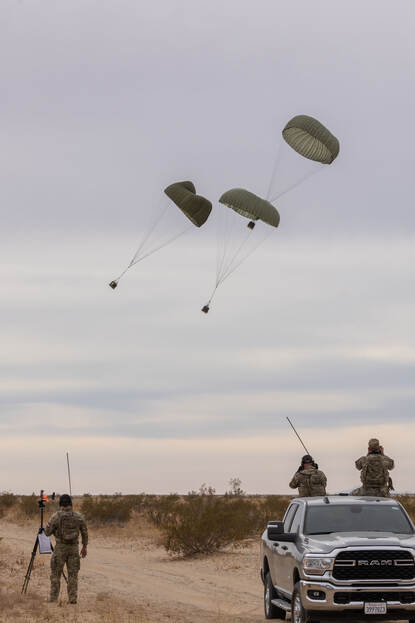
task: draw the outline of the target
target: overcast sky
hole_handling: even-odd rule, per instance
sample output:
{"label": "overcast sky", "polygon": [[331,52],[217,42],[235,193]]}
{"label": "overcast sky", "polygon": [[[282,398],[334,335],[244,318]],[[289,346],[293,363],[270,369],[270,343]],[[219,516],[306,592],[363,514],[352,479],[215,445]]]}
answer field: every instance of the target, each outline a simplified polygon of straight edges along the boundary
{"label": "overcast sky", "polygon": [[[0,489],[29,493],[40,488],[62,491],[67,488],[65,451],[70,451],[74,492],[187,492],[205,482],[224,492],[231,477],[238,476],[248,492],[284,493],[303,451],[284,418],[290,416],[328,478],[330,491],[357,486],[360,477],[352,462],[365,451],[369,437],[378,436],[397,463],[394,478],[397,490],[412,490],[415,390],[415,267],[414,162],[415,53],[413,0],[289,0],[117,0],[3,0],[0,9],[1,130],[0,167],[1,374],[0,379]],[[217,200],[224,191],[238,185],[266,197],[284,123],[298,113],[319,118],[340,139],[340,154],[335,162],[275,202],[281,216],[280,226],[218,291],[208,316],[201,313],[215,280],[216,226],[223,206]],[[130,270],[114,292],[108,286],[129,261],[162,199],[164,186],[184,178],[194,181],[197,191],[214,203],[210,220]],[[281,190],[293,171],[282,160],[275,187]]]}

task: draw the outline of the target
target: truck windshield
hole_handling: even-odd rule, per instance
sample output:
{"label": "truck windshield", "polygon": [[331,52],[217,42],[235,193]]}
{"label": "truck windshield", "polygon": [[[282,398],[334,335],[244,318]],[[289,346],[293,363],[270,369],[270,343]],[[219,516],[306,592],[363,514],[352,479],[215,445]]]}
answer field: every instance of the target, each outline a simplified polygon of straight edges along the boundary
{"label": "truck windshield", "polygon": [[364,504],[354,504],[330,505],[326,504],[322,506],[311,506],[307,509],[304,528],[304,534],[325,534],[335,532],[390,532],[398,534],[413,534],[413,529],[402,508],[398,505]]}

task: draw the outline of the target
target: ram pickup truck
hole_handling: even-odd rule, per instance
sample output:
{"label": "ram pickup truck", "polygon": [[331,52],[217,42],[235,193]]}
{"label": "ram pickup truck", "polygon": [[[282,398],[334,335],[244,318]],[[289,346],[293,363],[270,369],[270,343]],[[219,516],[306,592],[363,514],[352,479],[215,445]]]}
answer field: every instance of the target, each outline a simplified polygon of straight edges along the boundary
{"label": "ram pickup truck", "polygon": [[397,620],[415,623],[415,528],[402,505],[390,498],[340,496],[333,496],[293,499],[286,512],[283,521],[270,521],[261,539],[261,577],[264,584],[264,606],[266,619],[285,619],[286,613],[290,612],[293,623],[316,623],[324,619],[334,619],[360,621]]}

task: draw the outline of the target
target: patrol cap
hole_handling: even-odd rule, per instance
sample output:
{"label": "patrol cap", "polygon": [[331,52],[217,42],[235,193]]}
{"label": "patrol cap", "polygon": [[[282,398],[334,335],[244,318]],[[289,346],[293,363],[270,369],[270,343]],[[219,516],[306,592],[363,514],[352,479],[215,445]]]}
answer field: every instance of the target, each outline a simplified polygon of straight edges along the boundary
{"label": "patrol cap", "polygon": [[301,462],[302,464],[307,463],[312,463],[314,462],[312,456],[307,454],[303,456]]}
{"label": "patrol cap", "polygon": [[379,450],[380,448],[380,443],[378,439],[374,438],[373,438],[369,440],[368,445],[369,450]]}
{"label": "patrol cap", "polygon": [[60,496],[59,501],[59,506],[72,506],[72,500],[71,496],[67,494],[64,494]]}

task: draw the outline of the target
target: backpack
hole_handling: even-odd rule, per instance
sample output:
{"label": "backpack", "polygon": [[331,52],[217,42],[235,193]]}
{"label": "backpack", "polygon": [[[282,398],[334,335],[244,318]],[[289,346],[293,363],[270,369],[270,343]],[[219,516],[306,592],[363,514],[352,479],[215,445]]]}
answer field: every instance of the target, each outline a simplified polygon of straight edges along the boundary
{"label": "backpack", "polygon": [[361,478],[363,485],[370,488],[381,488],[388,485],[389,475],[387,468],[385,466],[382,455],[378,454],[371,454],[366,457],[366,461],[362,469]]}
{"label": "backpack", "polygon": [[63,543],[68,544],[75,544],[78,542],[79,528],[79,523],[74,512],[75,511],[65,511],[61,512],[59,520],[59,529],[60,537]]}

